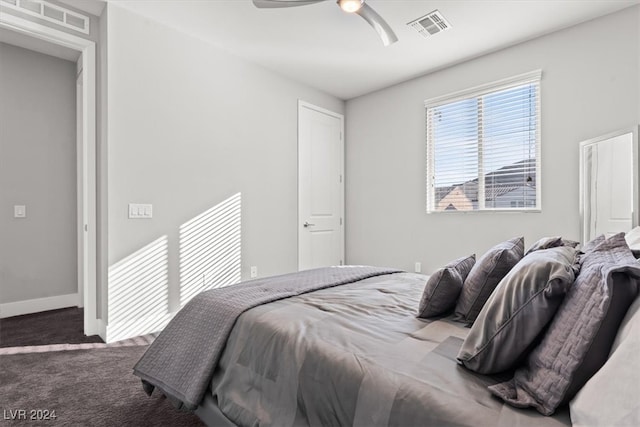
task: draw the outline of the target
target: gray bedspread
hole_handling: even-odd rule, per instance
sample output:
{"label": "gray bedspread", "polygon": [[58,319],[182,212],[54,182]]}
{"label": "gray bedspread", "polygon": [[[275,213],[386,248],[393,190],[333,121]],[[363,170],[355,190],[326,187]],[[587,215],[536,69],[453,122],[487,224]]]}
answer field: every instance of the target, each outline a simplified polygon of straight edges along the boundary
{"label": "gray bedspread", "polygon": [[232,331],[211,383],[211,390],[222,412],[234,423],[243,426],[494,426],[502,427],[570,425],[568,410],[563,409],[553,417],[545,417],[532,410],[514,409],[492,396],[486,387],[505,379],[478,375],[457,364],[455,357],[469,329],[448,319],[428,320],[415,318],[415,314],[426,279],[423,275],[399,273],[368,278],[359,282],[317,291],[255,307],[241,315]]}
{"label": "gray bedspread", "polygon": [[354,282],[365,278],[397,272],[399,270],[362,266],[343,266],[317,269],[245,282],[241,284],[207,291],[196,296],[178,313],[156,339],[134,367],[134,374],[142,378],[145,391],[150,394],[156,386],[179,406],[183,405],[188,409],[195,409],[204,395],[229,335],[238,317],[247,310],[258,305],[306,293],[312,291]]}

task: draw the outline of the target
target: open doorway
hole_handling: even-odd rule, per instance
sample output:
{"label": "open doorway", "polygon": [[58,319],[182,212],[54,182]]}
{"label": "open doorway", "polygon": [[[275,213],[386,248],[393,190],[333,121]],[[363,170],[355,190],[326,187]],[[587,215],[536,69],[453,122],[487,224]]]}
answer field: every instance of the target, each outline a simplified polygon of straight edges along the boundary
{"label": "open doorway", "polygon": [[[65,294],[0,303],[0,318],[4,318],[73,305],[84,308],[83,329],[86,335],[105,334],[100,329],[97,316],[96,281],[96,194],[95,135],[96,131],[95,84],[96,67],[95,58],[95,42],[63,32],[8,14],[0,14],[0,30],[5,37],[13,38],[13,46],[17,38],[27,45],[22,47],[33,50],[46,48],[51,49],[48,54],[75,54],[78,64],[76,70],[79,81],[74,74],[73,86],[80,83],[76,114],[81,126],[72,131],[76,137],[75,168],[75,215],[77,219],[72,227],[77,237],[77,283],[72,294]],[[12,204],[11,213],[15,215],[23,215],[21,206],[25,206],[25,213],[28,219],[29,212],[27,206],[20,204]]]}

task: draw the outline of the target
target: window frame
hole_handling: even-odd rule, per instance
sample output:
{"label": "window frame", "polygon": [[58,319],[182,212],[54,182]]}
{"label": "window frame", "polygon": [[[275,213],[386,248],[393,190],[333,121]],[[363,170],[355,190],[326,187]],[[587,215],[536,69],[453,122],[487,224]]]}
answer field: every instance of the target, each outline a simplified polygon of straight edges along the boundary
{"label": "window frame", "polygon": [[[425,113],[426,171],[426,210],[427,214],[451,213],[484,213],[488,212],[535,213],[542,212],[542,203],[541,150],[542,119],[541,104],[541,86],[542,70],[536,70],[522,74],[463,90],[424,100]],[[536,160],[535,164],[536,182],[536,207],[493,208],[484,206],[469,210],[435,210],[436,201],[435,180],[435,144],[432,140],[430,135],[429,119],[430,109],[468,99],[477,98],[493,93],[529,84],[535,84],[537,89],[535,146]],[[478,187],[478,199],[484,198],[484,184]],[[479,167],[482,167],[482,157],[478,156]],[[478,120],[482,121],[482,115],[478,115]],[[480,139],[477,146],[481,147],[482,142]]]}

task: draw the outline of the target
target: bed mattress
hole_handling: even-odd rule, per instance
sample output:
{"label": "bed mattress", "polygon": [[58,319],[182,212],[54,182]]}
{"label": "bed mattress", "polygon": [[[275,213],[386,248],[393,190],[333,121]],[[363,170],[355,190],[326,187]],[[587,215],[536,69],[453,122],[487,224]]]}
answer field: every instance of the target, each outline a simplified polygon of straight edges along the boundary
{"label": "bed mattress", "polygon": [[[370,426],[558,426],[571,425],[568,410],[564,408],[551,417],[545,417],[532,410],[515,409],[504,404],[489,393],[486,387],[501,381],[506,377],[478,375],[458,365],[455,358],[469,328],[448,318],[429,320],[416,318],[415,314],[427,276],[408,273],[396,273],[374,277],[273,302],[253,308],[239,317],[230,335],[212,379],[207,403],[215,402],[225,417],[237,425],[256,426],[316,426],[339,425]],[[202,418],[206,418],[207,408],[203,404],[198,410]]]}

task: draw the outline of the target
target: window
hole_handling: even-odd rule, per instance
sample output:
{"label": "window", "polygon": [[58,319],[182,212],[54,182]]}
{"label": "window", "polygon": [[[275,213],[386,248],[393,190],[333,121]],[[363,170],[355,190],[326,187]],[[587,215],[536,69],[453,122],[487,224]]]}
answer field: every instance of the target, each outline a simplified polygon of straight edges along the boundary
{"label": "window", "polygon": [[427,151],[427,212],[452,211],[501,210],[540,210],[540,105],[539,86],[541,72],[537,71],[480,87],[426,101]]}

